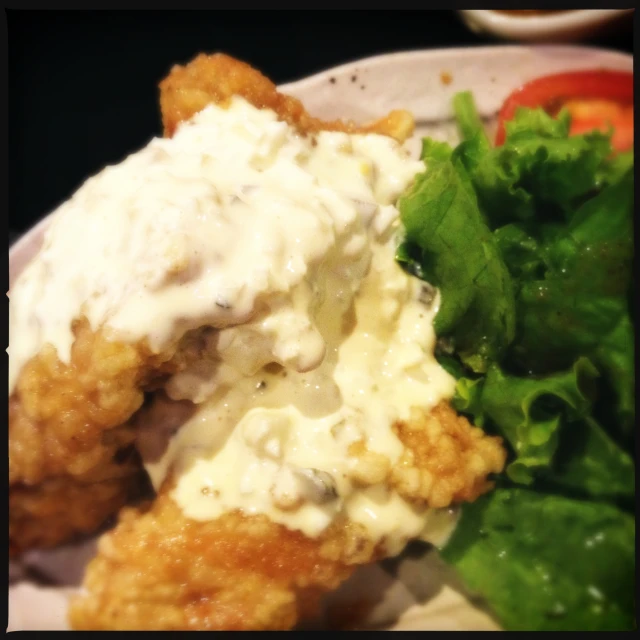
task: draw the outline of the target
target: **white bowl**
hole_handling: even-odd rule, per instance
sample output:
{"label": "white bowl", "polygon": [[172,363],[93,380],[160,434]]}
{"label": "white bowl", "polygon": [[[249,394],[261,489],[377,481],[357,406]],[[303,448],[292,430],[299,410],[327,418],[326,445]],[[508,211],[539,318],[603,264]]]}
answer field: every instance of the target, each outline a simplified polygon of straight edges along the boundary
{"label": "white bowl", "polygon": [[610,30],[622,21],[633,9],[600,9],[596,10],[571,10],[537,15],[516,15],[496,10],[459,10],[462,19],[472,31],[481,34],[488,34],[505,39],[525,41],[556,41],[577,41]]}
{"label": "white bowl", "polygon": [[[451,99],[456,92],[467,89],[473,91],[480,114],[486,119],[494,117],[508,94],[524,82],[544,74],[591,68],[631,70],[634,62],[630,55],[582,47],[558,46],[500,46],[406,52],[379,56],[346,64],[281,87],[285,91],[301,99],[312,114],[329,119],[340,117],[366,121],[397,108],[407,108],[415,114],[417,126],[416,134],[410,144],[416,154],[423,134],[450,139],[456,134],[452,118]],[[444,566],[435,553],[426,553],[423,557],[402,559],[394,576],[378,565],[360,568],[349,581],[328,598],[328,604],[342,606],[368,601],[374,593],[378,603],[370,611],[364,625],[369,627],[402,630],[497,630],[497,625],[487,613],[465,597],[451,569]],[[79,547],[71,545],[48,552],[30,552],[24,561],[67,587],[38,587],[26,581],[9,586],[9,630],[64,630],[67,599],[75,590],[82,567],[93,552],[90,542]],[[50,220],[43,219],[12,246],[9,251],[10,283],[38,250]],[[18,575],[21,567],[12,562],[9,568]]]}

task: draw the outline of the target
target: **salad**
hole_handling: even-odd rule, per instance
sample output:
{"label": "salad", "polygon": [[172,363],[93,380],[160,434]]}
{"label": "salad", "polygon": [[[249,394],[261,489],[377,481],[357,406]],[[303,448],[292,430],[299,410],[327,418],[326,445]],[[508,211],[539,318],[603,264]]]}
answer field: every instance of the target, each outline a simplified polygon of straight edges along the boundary
{"label": "salad", "polygon": [[407,270],[441,289],[442,303],[435,319],[439,362],[458,379],[454,406],[487,432],[501,435],[511,454],[505,472],[496,478],[496,489],[462,510],[461,522],[441,553],[472,592],[481,596],[506,630],[627,630],[635,628],[635,471],[633,454],[635,441],[633,262],[633,150],[627,143],[611,145],[612,131],[572,131],[571,106],[553,113],[538,95],[537,104],[512,97],[502,112],[496,147],[490,143],[469,92],[454,97],[454,109],[462,141],[455,147],[426,137],[421,150],[427,169],[402,198],[399,206],[405,231],[396,256]]}

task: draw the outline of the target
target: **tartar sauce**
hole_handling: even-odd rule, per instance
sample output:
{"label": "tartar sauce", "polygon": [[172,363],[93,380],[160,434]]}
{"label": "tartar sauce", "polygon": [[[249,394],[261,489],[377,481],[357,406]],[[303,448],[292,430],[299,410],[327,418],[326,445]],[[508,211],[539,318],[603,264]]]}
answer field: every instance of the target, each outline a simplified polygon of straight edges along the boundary
{"label": "tartar sauce", "polygon": [[428,531],[430,521],[442,536],[442,513],[410,504],[384,483],[388,471],[404,450],[392,429],[394,421],[409,419],[411,407],[429,408],[453,394],[454,380],[435,362],[433,320],[439,297],[425,304],[422,283],[406,274],[394,261],[398,217],[395,201],[424,165],[410,157],[398,143],[384,136],[324,132],[304,138],[270,111],[257,109],[239,97],[226,108],[211,105],[180,127],[172,139],[154,139],[145,148],[88,180],[55,214],[41,250],[17,280],[10,293],[10,393],[24,363],[49,342],[63,362],[69,362],[73,320],[84,314],[92,326],[124,341],[147,340],[152,350],[161,351],[192,329],[211,326],[205,358],[169,380],[164,390],[172,400],[190,400],[199,406],[175,434],[160,457],[144,461],[156,489],[171,475],[176,484],[171,494],[188,517],[205,521],[232,509],[266,514],[274,521],[316,537],[338,516],[363,524],[375,540],[384,540],[390,549]]}

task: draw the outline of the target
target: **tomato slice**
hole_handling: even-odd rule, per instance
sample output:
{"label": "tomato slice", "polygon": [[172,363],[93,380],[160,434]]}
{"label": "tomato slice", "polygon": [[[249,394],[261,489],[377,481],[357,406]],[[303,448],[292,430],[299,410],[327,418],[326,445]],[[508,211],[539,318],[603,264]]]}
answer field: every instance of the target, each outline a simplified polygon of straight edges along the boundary
{"label": "tomato slice", "polygon": [[570,134],[575,135],[597,130],[605,132],[609,130],[609,122],[613,128],[613,132],[611,141],[613,148],[619,151],[624,151],[633,148],[634,117],[633,105],[625,105],[614,102],[599,100],[569,100],[562,106],[570,112],[572,118]]}
{"label": "tomato slice", "polygon": [[543,108],[551,113],[557,113],[562,106],[566,106],[572,114],[571,134],[582,133],[596,129],[607,130],[609,125],[613,126],[612,146],[619,151],[631,148],[633,144],[633,73],[603,70],[591,70],[556,74],[539,78],[527,83],[512,93],[505,101],[499,113],[498,129],[495,142],[497,146],[503,144],[505,139],[505,123],[513,118],[518,107]]}

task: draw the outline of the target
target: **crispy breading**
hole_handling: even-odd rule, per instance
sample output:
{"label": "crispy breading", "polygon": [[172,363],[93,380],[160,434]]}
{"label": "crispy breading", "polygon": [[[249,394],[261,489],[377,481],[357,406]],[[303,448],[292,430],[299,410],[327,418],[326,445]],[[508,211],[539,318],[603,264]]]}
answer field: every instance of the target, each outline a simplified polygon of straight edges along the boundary
{"label": "crispy breading", "polygon": [[48,345],[23,368],[10,402],[9,413],[9,483],[20,482],[31,486],[46,478],[66,475],[83,476],[110,462],[120,445],[125,445],[133,441],[133,435],[121,429],[116,438],[105,441],[103,437],[106,431],[126,421],[141,405],[143,396],[138,384],[144,358],[135,346],[111,342],[92,332],[87,323],[78,323],[69,366],[59,361],[54,348]]}
{"label": "crispy breading", "polygon": [[[118,526],[100,539],[98,555],[87,568],[85,587],[88,593],[73,602],[70,609],[70,620],[73,628],[83,630],[275,630],[292,628],[301,612],[312,616],[314,606],[323,592],[335,588],[350,575],[354,567],[340,560],[322,557],[323,544],[272,522],[265,516],[244,516],[236,512],[226,514],[214,521],[202,522],[188,520],[166,492],[157,498],[147,513],[129,509],[123,510]],[[339,547],[345,548],[348,532],[344,527],[335,526],[327,538],[340,537]]]}
{"label": "crispy breading", "polygon": [[429,415],[415,409],[410,421],[394,424],[394,430],[406,448],[398,463],[391,469],[390,482],[402,496],[417,503],[424,503],[435,508],[445,507],[452,503],[472,501],[493,487],[493,483],[488,478],[489,474],[502,472],[506,459],[506,452],[502,446],[502,438],[488,436],[480,429],[471,425],[466,418],[458,415],[447,402],[440,402]]}
{"label": "crispy breading", "polygon": [[175,65],[165,79],[160,84],[160,102],[165,136],[172,136],[180,122],[187,120],[210,104],[225,105],[233,95],[240,96],[256,107],[270,109],[277,113],[278,118],[294,126],[302,133],[324,131],[343,131],[349,133],[376,133],[390,136],[403,143],[414,131],[414,118],[408,111],[394,110],[386,116],[368,124],[359,125],[350,121],[324,121],[309,114],[298,99],[278,92],[275,84],[251,66],[227,55],[218,53],[213,55],[201,54],[184,66]]}
{"label": "crispy breading", "polygon": [[[234,511],[208,523],[188,519],[174,502],[166,485],[148,511],[125,510],[116,528],[101,539],[98,555],[89,565],[84,586],[86,592],[73,603],[70,614],[72,627],[84,630],[275,630],[292,628],[302,617],[312,617],[323,593],[337,587],[358,566],[386,556],[384,541],[375,544],[361,525],[337,520],[316,540],[272,522],[265,516],[244,516]],[[409,468],[432,475],[431,489],[424,492],[424,483],[412,488],[411,496],[432,507],[443,507],[466,500],[472,500],[490,488],[486,473],[501,471],[505,459],[500,439],[486,436],[442,402],[430,415],[417,411],[412,422],[398,425],[398,432],[408,448],[404,458],[412,460]],[[379,468],[364,450],[354,453],[362,456],[365,469],[373,461],[372,474]],[[371,478],[362,468],[366,482]],[[392,485],[396,469],[391,470]]]}
{"label": "crispy breading", "polygon": [[98,482],[87,483],[69,476],[62,476],[45,480],[34,487],[19,484],[12,486],[9,499],[9,553],[10,557],[32,548],[48,548],[77,535],[88,534],[99,528],[111,514],[116,513],[125,503],[129,496],[130,484],[135,479],[135,466],[129,465],[121,470],[121,476],[115,475],[118,470],[114,465],[113,472],[115,476]]}
{"label": "crispy breading", "polygon": [[[142,404],[145,390],[155,387],[157,378],[182,368],[188,360],[199,357],[197,332],[190,333],[177,345],[162,354],[152,354],[144,342],[128,344],[108,339],[101,331],[93,332],[84,318],[75,324],[70,364],[62,364],[52,346],[48,345],[24,366],[9,402],[9,539],[12,556],[32,547],[51,547],[78,533],[87,533],[96,528],[124,504],[135,483],[141,467],[136,458],[121,456],[135,440],[134,428],[126,423]],[[89,510],[90,495],[95,498]]]}
{"label": "crispy breading", "polygon": [[120,427],[140,406],[144,397],[137,383],[144,357],[134,346],[111,342],[92,332],[85,321],[76,325],[76,337],[69,365],[60,362],[54,349],[48,345],[23,368],[9,403],[9,538],[11,554],[15,554],[33,547],[53,546],[78,532],[85,533],[95,528],[124,504],[136,470],[135,465],[115,463],[116,452],[132,443],[134,436],[130,430]]}

